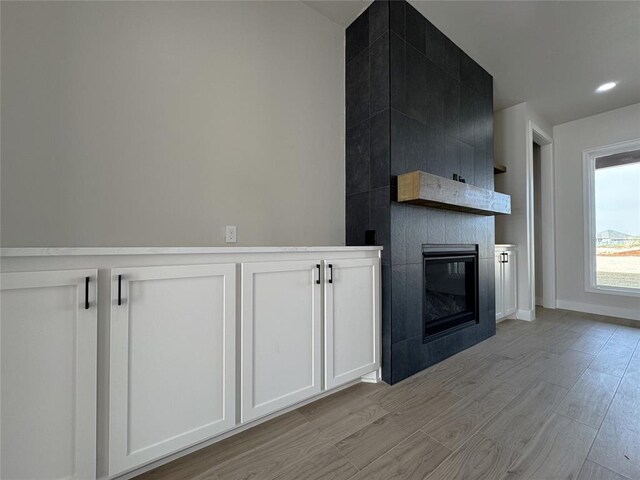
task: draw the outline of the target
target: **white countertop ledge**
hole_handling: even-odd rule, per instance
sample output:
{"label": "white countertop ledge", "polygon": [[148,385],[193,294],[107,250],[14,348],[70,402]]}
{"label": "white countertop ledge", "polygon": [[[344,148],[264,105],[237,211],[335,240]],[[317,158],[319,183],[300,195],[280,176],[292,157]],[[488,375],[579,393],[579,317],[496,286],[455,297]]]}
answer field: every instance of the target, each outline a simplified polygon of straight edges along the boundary
{"label": "white countertop ledge", "polygon": [[266,247],[256,246],[254,247],[38,247],[22,248],[16,247],[0,248],[0,257],[27,257],[50,256],[103,256],[126,255],[166,255],[211,254],[282,253],[293,252],[324,252],[357,251],[381,251],[383,246],[315,246],[311,247],[303,246],[275,247]]}

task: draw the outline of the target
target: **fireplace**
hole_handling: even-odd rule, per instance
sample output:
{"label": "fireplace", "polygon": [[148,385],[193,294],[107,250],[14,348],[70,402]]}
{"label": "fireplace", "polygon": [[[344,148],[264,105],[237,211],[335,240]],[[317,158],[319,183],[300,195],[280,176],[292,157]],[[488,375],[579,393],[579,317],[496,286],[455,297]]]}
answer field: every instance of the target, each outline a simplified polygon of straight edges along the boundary
{"label": "fireplace", "polygon": [[478,245],[423,245],[423,304],[424,342],[430,342],[456,330],[478,323]]}

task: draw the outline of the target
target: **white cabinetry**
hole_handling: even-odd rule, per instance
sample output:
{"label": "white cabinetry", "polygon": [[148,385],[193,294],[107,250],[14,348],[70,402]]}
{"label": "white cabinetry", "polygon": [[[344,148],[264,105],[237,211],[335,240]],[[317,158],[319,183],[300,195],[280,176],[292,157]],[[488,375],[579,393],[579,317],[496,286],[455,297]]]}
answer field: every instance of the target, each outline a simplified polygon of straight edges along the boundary
{"label": "white cabinetry", "polygon": [[326,388],[332,388],[356,379],[379,368],[380,348],[379,327],[380,317],[379,306],[380,284],[379,259],[367,258],[365,259],[338,259],[325,261],[325,307],[324,311],[325,325],[325,376]]}
{"label": "white cabinetry", "polygon": [[199,442],[235,426],[235,264],[177,266],[121,268],[111,270],[110,398],[109,473],[113,475]]}
{"label": "white cabinetry", "polygon": [[96,290],[97,270],[76,270],[5,273],[1,275],[1,310],[0,314],[1,358],[0,478],[5,480],[30,479],[72,479],[83,480],[95,478],[96,452],[96,342],[97,323]]}
{"label": "white cabinetry", "polygon": [[0,368],[1,372],[0,479],[92,479],[129,477],[174,458],[185,450],[209,444],[237,429],[317,396],[323,392],[349,383],[380,368],[380,253],[377,247],[244,247],[235,248],[2,249],[1,264]]}
{"label": "white cabinetry", "polygon": [[495,262],[496,280],[495,284],[496,306],[496,320],[500,320],[514,314],[517,309],[517,287],[516,283],[517,279],[516,268],[516,248],[513,246],[496,245]]}
{"label": "white cabinetry", "polygon": [[241,372],[242,421],[246,422],[308,398],[321,392],[321,260],[312,260],[242,263]]}

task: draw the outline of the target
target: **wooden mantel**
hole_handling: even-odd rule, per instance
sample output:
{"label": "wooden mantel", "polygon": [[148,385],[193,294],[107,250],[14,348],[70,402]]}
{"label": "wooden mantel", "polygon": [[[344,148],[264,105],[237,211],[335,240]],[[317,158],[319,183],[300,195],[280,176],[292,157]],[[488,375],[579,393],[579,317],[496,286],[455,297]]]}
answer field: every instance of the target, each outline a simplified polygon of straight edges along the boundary
{"label": "wooden mantel", "polygon": [[415,171],[398,176],[398,202],[408,203],[425,206],[472,213],[488,216],[510,214],[511,210],[510,196],[490,190],[420,171]]}

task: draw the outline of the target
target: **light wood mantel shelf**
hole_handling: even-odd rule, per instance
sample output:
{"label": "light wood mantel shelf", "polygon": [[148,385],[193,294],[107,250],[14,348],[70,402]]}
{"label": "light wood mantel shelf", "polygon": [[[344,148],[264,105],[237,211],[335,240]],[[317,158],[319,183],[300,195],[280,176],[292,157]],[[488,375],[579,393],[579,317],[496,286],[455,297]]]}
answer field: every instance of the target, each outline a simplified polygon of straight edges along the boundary
{"label": "light wood mantel shelf", "polygon": [[488,216],[510,214],[511,210],[510,196],[490,190],[420,171],[414,171],[398,176],[398,202],[472,213]]}

